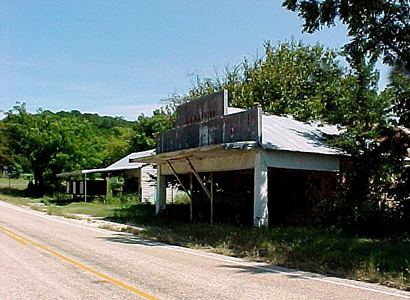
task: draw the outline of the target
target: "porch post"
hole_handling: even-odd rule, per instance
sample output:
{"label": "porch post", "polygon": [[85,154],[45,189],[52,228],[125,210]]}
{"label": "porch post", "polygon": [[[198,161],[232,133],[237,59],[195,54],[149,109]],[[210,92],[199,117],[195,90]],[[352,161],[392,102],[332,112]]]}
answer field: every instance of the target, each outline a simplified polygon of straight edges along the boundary
{"label": "porch post", "polygon": [[85,172],[84,177],[84,201],[87,202],[87,175]]}
{"label": "porch post", "polygon": [[255,155],[254,178],[254,213],[253,218],[254,226],[259,227],[264,226],[268,226],[268,170],[267,165],[265,161],[263,151],[258,151]]}
{"label": "porch post", "polygon": [[165,209],[166,205],[166,177],[165,175],[161,175],[161,164],[157,164],[157,179],[156,198],[156,212],[157,216],[159,214],[161,210]]}
{"label": "porch post", "polygon": [[106,188],[105,203],[109,197],[112,196],[112,192],[110,188],[110,175],[108,172],[105,178],[106,182]]}

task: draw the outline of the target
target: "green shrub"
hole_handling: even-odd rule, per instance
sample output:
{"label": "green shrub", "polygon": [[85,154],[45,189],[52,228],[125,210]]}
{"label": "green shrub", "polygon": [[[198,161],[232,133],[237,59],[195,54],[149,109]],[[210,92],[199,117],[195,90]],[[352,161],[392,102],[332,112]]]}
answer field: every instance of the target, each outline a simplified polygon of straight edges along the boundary
{"label": "green shrub", "polygon": [[189,197],[187,193],[180,191],[178,191],[178,192],[174,199],[174,203],[177,204],[189,204]]}

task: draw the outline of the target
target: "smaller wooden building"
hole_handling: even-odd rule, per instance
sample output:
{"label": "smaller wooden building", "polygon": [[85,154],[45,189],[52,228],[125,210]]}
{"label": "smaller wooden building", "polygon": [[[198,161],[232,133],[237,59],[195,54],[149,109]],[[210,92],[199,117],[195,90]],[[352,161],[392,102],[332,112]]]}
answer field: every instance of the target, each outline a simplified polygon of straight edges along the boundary
{"label": "smaller wooden building", "polygon": [[[96,196],[105,196],[110,195],[109,178],[113,176],[121,176],[124,180],[124,184],[122,188],[122,193],[134,193],[138,195],[142,203],[154,203],[156,192],[156,165],[144,163],[130,162],[130,160],[150,156],[155,154],[155,150],[145,151],[132,153],[126,156],[105,168],[91,169],[87,169],[75,172],[70,172],[59,174],[56,176],[66,178],[66,193],[71,195],[84,197],[87,202],[87,197]],[[90,174],[101,174],[102,179],[90,179]]]}

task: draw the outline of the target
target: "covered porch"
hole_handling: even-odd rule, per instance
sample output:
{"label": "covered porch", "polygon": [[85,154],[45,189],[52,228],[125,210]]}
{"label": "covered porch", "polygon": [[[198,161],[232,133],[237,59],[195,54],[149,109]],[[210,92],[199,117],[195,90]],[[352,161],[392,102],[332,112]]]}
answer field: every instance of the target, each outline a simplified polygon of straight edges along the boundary
{"label": "covered porch", "polygon": [[211,223],[225,221],[235,222],[257,226],[266,226],[270,223],[274,224],[280,221],[285,210],[289,210],[306,201],[299,196],[304,192],[306,182],[313,172],[325,174],[325,177],[333,177],[339,170],[339,158],[333,155],[280,151],[265,149],[257,143],[249,142],[234,143],[214,145],[163,153],[134,160],[141,162],[157,164],[157,181],[156,208],[157,214],[166,209],[166,189],[168,181],[172,178],[176,179],[189,198],[190,202],[190,220],[195,220],[207,221]]}

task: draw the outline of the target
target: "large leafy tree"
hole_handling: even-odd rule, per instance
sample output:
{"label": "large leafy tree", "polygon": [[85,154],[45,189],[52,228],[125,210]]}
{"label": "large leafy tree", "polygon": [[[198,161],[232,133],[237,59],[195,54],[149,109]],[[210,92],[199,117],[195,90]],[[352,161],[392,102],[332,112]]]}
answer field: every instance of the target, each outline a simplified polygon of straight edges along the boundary
{"label": "large leafy tree", "polygon": [[338,54],[334,51],[326,49],[319,45],[311,46],[298,42],[292,41],[279,44],[273,47],[269,42],[264,45],[265,53],[263,57],[252,60],[246,59],[240,64],[231,70],[227,69],[224,75],[213,78],[197,79],[193,88],[189,91],[188,98],[195,98],[199,96],[223,89],[228,89],[230,96],[230,105],[247,108],[259,104],[265,112],[269,112],[277,114],[290,114],[299,120],[318,119],[331,122],[344,122],[344,114],[340,109],[346,102],[346,97],[350,97],[349,92],[350,86],[355,83],[345,76],[345,71],[338,62],[337,58]]}
{"label": "large leafy tree", "polygon": [[34,187],[36,192],[40,194],[53,189],[56,182],[56,174],[64,171],[68,171],[84,167],[91,167],[98,166],[101,162],[100,154],[102,149],[97,137],[93,133],[92,128],[88,122],[80,121],[76,118],[60,117],[49,111],[40,111],[36,114],[31,114],[27,112],[24,104],[15,106],[13,110],[9,111],[4,122],[4,132],[8,148],[14,155],[22,157],[27,161],[30,168],[34,175],[35,182]]}
{"label": "large leafy tree", "polygon": [[[57,116],[65,118],[73,119],[73,118],[79,122],[84,122],[90,124],[92,133],[92,139],[98,139],[98,142],[101,147],[102,151],[98,154],[102,161],[101,166],[107,166],[118,160],[128,154],[128,147],[129,141],[133,133],[132,126],[133,128],[134,123],[123,119],[122,117],[100,116],[97,114],[85,113],[75,110],[69,112],[61,111],[56,114]],[[97,165],[93,166],[97,168]]]}
{"label": "large leafy tree", "polygon": [[131,152],[148,150],[156,147],[157,143],[157,138],[160,133],[169,129],[173,128],[175,124],[175,119],[171,111],[167,111],[166,109],[159,109],[154,111],[152,116],[148,117],[142,114],[138,117],[133,128],[133,132],[129,142],[129,151]]}
{"label": "large leafy tree", "polygon": [[402,125],[410,129],[410,70],[407,70],[402,67],[395,65],[392,73],[390,79],[390,83],[387,88],[388,93],[389,92],[394,104],[394,112],[398,118],[398,124]]}
{"label": "large leafy tree", "polygon": [[[8,152],[9,152],[7,147],[5,138],[4,133],[4,123],[1,119],[0,121],[0,167],[11,165],[13,160],[11,156]],[[1,172],[1,168],[0,170]]]}
{"label": "large leafy tree", "polygon": [[107,166],[111,164],[125,156],[129,153],[129,143],[133,135],[132,127],[114,127],[104,134],[100,135],[100,140],[105,139],[100,142],[104,145],[103,152],[101,153],[103,161],[102,165]]}
{"label": "large leafy tree", "polygon": [[[348,113],[354,122],[348,122],[347,134],[338,140],[352,155],[353,168],[351,168],[344,201],[351,210],[345,214],[354,218],[353,223],[357,223],[358,219],[365,219],[373,214],[380,224],[380,215],[393,211],[387,206],[383,206],[383,195],[393,196],[400,204],[394,207],[404,208],[404,202],[409,202],[409,182],[408,169],[404,168],[403,161],[409,145],[408,135],[403,130],[390,126],[396,124],[408,126],[409,106],[409,82],[405,74],[410,68],[410,2],[406,0],[378,0],[372,1],[350,0],[286,0],[282,3],[286,8],[297,12],[304,21],[304,31],[311,33],[325,26],[333,26],[339,21],[347,26],[348,34],[352,39],[344,47],[351,70],[357,74],[357,87],[352,98],[358,109],[353,109]],[[397,66],[388,88],[379,95],[372,93],[374,87],[369,89],[369,68],[381,57],[386,64]],[[387,106],[390,102],[394,116],[389,116]],[[397,210],[399,218],[403,218],[405,210]],[[410,222],[410,210],[406,216]]]}
{"label": "large leafy tree", "polygon": [[304,31],[311,33],[320,29],[325,26],[335,26],[337,19],[347,27],[351,41],[344,46],[352,69],[366,61],[372,65],[381,57],[385,63],[394,66],[395,70],[392,83],[397,93],[393,102],[395,111],[405,126],[409,126],[408,117],[410,105],[410,99],[404,88],[408,83],[408,75],[410,71],[410,2],[406,0],[375,0],[371,1],[353,0],[285,0],[283,6],[298,13],[304,21]]}
{"label": "large leafy tree", "polygon": [[397,63],[406,66],[409,70],[410,56],[410,2],[407,0],[374,0],[370,1],[356,0],[284,0],[283,5],[288,9],[298,12],[300,17],[304,19],[304,31],[311,33],[318,30],[325,26],[334,26],[337,19],[347,26],[348,34],[352,39],[346,46],[346,50],[351,56],[355,56],[358,51],[368,54],[373,63],[382,55],[385,62],[389,64]]}

